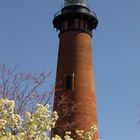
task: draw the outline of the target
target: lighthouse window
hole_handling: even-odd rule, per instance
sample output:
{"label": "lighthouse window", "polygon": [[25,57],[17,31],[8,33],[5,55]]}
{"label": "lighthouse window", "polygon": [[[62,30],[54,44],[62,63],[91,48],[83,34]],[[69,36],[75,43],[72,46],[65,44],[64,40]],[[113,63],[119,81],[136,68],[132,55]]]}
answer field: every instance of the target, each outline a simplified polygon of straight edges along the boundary
{"label": "lighthouse window", "polygon": [[80,24],[80,29],[83,29],[84,27],[84,21],[85,20],[81,19]]}
{"label": "lighthouse window", "polygon": [[74,27],[74,23],[73,19],[70,19],[68,23],[68,27],[69,29],[73,29]]}
{"label": "lighthouse window", "polygon": [[84,28],[87,29],[87,23],[88,22],[84,21]]}
{"label": "lighthouse window", "polygon": [[70,89],[68,90],[72,89],[72,76],[70,75],[69,74],[66,78],[66,89]]}
{"label": "lighthouse window", "polygon": [[75,19],[75,28],[78,29],[79,29],[79,19]]}
{"label": "lighthouse window", "polygon": [[66,31],[68,28],[68,23],[66,19],[65,23],[65,27],[64,25]]}

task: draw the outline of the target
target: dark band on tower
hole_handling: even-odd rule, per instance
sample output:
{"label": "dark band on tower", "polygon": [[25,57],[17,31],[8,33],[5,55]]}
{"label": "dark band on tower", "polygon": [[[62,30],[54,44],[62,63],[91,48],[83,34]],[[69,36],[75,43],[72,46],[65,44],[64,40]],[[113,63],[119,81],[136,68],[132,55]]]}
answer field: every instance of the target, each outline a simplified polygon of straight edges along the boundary
{"label": "dark band on tower", "polygon": [[53,21],[54,27],[62,33],[64,32],[71,31],[80,31],[88,33],[91,35],[92,35],[92,31],[94,28],[95,30],[98,23],[98,21],[96,15],[96,14],[89,9],[87,4],[87,0],[65,0],[64,8],[61,9],[61,11],[57,12]]}

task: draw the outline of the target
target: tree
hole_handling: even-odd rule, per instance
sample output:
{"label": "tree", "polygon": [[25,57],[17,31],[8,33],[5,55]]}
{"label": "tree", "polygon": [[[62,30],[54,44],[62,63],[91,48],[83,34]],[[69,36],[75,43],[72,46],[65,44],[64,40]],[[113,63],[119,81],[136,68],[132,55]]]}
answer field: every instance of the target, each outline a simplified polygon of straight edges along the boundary
{"label": "tree", "polygon": [[16,106],[15,107],[15,113],[19,114],[20,115],[24,115],[27,110],[31,112],[35,109],[35,105],[38,103],[45,105],[50,101],[50,103],[53,96],[53,88],[52,88],[49,90],[44,92],[41,88],[43,88],[43,85],[46,84],[45,86],[48,88],[46,83],[46,79],[48,78],[51,73],[45,74],[44,72],[37,74],[33,74],[29,72],[23,72],[17,71],[19,65],[15,66],[12,70],[9,70],[4,64],[0,64],[0,97],[3,98],[7,98],[15,101]]}
{"label": "tree", "polygon": [[[15,105],[13,100],[1,99],[0,100],[0,140],[48,140],[49,138],[47,137],[46,132],[51,132],[51,129],[55,127],[55,124],[58,118],[57,112],[52,112],[49,110],[49,106],[47,105],[44,106],[38,103],[33,113],[27,112],[26,111],[26,116],[23,120],[20,115],[14,113],[14,109]],[[90,131],[85,133],[83,130],[77,130],[76,132],[81,139],[88,140],[92,140],[93,135],[97,132],[96,126],[92,126],[94,127],[91,127]],[[66,132],[64,137],[62,139],[60,136],[56,135],[50,139],[53,140],[61,140],[63,139],[68,140],[72,140],[71,136],[70,138],[71,132]]]}
{"label": "tree", "polygon": [[[4,64],[0,65],[0,119],[0,140],[48,140],[49,138],[48,137],[51,131],[55,126],[55,124],[58,118],[58,116],[57,112],[53,112],[49,110],[49,108],[48,103],[52,101],[53,93],[53,88],[48,92],[42,92],[41,90],[42,86],[46,83],[46,79],[50,74],[51,73],[45,74],[46,73],[34,74],[16,71],[19,65],[15,66],[13,70],[9,70]],[[97,130],[95,126],[94,126],[88,131],[90,132],[85,132],[82,130],[77,130],[76,133],[81,139],[88,140],[92,140],[92,137]],[[64,137],[62,138],[57,135],[53,135],[55,136],[50,139],[52,140],[63,140],[61,139],[69,140],[73,140],[70,136],[72,132],[66,132]],[[62,102],[69,106],[68,102]],[[67,113],[62,115],[68,115],[69,112],[65,112]],[[69,129],[68,125],[66,129]],[[45,134],[47,133],[48,135]]]}

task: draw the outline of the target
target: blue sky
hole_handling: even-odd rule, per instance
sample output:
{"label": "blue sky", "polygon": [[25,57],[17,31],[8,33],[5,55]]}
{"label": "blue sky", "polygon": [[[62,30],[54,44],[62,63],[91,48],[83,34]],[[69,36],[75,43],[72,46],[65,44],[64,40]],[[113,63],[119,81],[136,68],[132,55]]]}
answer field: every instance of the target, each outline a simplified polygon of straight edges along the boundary
{"label": "blue sky", "polygon": [[[140,140],[140,129],[137,124],[140,117],[138,119],[138,112],[140,112],[140,13],[140,0],[118,0],[114,1],[110,0],[103,1],[95,0],[89,0],[88,2],[92,10],[98,15],[99,23],[97,30],[93,32],[93,53],[96,91],[99,129],[100,140]],[[57,60],[58,46],[59,39],[58,38],[58,34],[53,27],[52,22],[54,14],[63,6],[63,0],[0,0],[0,62],[5,64],[11,68],[18,63],[22,63],[20,69],[24,71],[39,72],[43,71],[48,72],[52,71],[51,84],[54,84]]]}

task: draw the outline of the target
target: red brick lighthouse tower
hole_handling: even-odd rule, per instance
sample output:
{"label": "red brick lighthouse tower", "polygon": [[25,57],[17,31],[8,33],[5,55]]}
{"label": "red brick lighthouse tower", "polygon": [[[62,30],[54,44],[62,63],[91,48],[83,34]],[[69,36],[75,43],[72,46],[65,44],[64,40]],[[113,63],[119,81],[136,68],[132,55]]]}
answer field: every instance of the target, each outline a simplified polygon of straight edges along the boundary
{"label": "red brick lighthouse tower", "polygon": [[[56,125],[54,132],[62,136],[66,130],[74,131],[77,129],[82,129],[88,131],[90,127],[94,124],[97,126],[96,102],[95,94],[94,79],[92,60],[92,47],[91,43],[92,37],[92,30],[96,28],[98,21],[96,15],[88,9],[87,0],[64,0],[64,7],[55,16],[53,22],[54,27],[60,32],[59,35],[60,40],[59,45],[59,49],[57,69],[56,82],[56,88],[54,102],[54,110],[58,111],[59,116],[59,120]],[[98,132],[93,139],[98,140]],[[73,135],[76,140],[79,139]]]}

